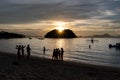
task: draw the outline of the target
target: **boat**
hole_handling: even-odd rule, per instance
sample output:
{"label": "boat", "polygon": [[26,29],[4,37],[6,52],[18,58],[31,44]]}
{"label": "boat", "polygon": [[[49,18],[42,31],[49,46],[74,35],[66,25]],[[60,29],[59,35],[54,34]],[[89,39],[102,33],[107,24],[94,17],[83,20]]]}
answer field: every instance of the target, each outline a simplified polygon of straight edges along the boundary
{"label": "boat", "polygon": [[32,39],[30,36],[29,39]]}
{"label": "boat", "polygon": [[40,37],[37,39],[44,40],[44,37]]}
{"label": "boat", "polygon": [[109,48],[119,48],[120,50],[120,43],[116,43],[115,45],[109,44]]}

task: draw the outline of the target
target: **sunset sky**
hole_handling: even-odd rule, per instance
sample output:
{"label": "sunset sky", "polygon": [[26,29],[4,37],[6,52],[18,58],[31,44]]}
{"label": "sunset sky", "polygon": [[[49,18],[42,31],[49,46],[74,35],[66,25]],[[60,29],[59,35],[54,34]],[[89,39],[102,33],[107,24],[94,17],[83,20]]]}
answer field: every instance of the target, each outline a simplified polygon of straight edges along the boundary
{"label": "sunset sky", "polygon": [[8,31],[17,32],[23,33],[29,35],[43,35],[47,32],[60,26],[70,29],[72,29],[77,35],[81,35],[98,34],[96,33],[101,34],[101,32],[106,33],[110,33],[113,35],[118,35],[120,31],[120,0],[0,0],[0,30],[4,30]]}

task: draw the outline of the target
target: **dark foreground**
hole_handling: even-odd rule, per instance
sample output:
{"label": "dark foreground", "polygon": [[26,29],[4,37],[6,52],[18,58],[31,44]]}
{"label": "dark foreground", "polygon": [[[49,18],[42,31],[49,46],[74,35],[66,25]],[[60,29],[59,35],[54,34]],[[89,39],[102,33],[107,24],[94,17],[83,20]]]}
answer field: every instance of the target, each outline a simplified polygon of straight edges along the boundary
{"label": "dark foreground", "polygon": [[16,55],[5,53],[0,52],[0,80],[120,80],[120,71],[119,69],[103,67],[89,65],[85,64],[69,62],[61,61],[53,61],[49,59],[38,58],[36,57],[31,57],[30,61],[29,59],[28,61],[25,56],[22,61],[18,62],[16,56]]}

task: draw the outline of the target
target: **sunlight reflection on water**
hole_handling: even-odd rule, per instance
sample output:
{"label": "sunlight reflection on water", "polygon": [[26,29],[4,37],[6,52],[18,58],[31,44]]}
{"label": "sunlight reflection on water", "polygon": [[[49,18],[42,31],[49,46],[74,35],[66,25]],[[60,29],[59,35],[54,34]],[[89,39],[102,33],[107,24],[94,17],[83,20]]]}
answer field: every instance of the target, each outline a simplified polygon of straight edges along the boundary
{"label": "sunlight reflection on water", "polygon": [[65,40],[63,39],[57,39],[57,40],[56,44],[57,48],[61,48],[64,47],[65,43]]}

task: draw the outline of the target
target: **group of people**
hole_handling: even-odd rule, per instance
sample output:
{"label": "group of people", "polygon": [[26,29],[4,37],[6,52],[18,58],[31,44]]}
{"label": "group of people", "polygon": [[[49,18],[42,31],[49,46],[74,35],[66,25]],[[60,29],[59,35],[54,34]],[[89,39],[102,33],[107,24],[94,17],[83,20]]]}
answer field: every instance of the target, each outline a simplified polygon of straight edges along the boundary
{"label": "group of people", "polygon": [[[27,55],[27,59],[29,59],[31,54],[30,51],[31,53],[31,49],[29,43],[27,46],[23,45],[16,45],[17,53],[18,60],[20,61],[22,57],[23,57],[25,52],[25,47],[26,49]],[[63,55],[64,51],[63,48],[58,49],[60,48],[55,48],[57,49],[53,49],[52,61],[53,60],[63,60]],[[44,45],[43,49],[43,53],[45,56],[45,54],[46,49]]]}
{"label": "group of people", "polygon": [[63,55],[64,51],[62,47],[61,49],[58,48],[54,49],[53,48],[53,53],[52,60],[63,60]]}
{"label": "group of people", "polygon": [[24,50],[25,52],[24,48],[26,47],[27,57],[28,60],[30,56],[30,53],[31,49],[29,43],[27,46],[21,45],[16,45],[17,53],[18,59],[20,62],[22,56],[23,58],[24,55]]}

